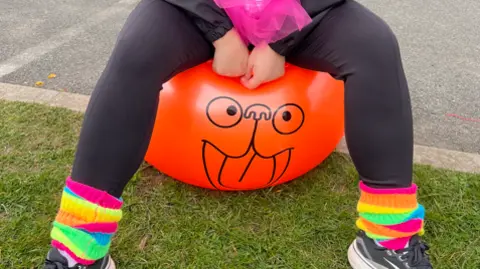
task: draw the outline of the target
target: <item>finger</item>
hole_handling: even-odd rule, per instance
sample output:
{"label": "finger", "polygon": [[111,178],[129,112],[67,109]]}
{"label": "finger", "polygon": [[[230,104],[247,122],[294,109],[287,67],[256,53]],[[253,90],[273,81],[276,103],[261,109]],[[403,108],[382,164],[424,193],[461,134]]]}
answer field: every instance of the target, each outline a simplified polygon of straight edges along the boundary
{"label": "finger", "polygon": [[216,74],[226,77],[241,77],[243,74],[239,72],[236,73],[232,72],[223,72],[223,70],[221,71],[217,71],[214,73],[218,73]]}
{"label": "finger", "polygon": [[254,62],[248,61],[247,67],[245,73],[243,77],[243,79],[248,80],[250,80],[251,79],[253,75],[253,71],[254,67],[253,63]]}
{"label": "finger", "polygon": [[216,74],[220,75],[219,71],[218,70],[216,61],[214,61],[212,65],[212,69]]}
{"label": "finger", "polygon": [[247,81],[251,79],[252,77],[252,71],[251,69],[247,69],[245,73],[242,78],[243,79],[247,80]]}
{"label": "finger", "polygon": [[259,76],[253,75],[254,76],[247,80],[247,79],[242,80],[242,84],[247,88],[250,89],[254,89],[261,85],[263,81]]}
{"label": "finger", "polygon": [[242,77],[241,77],[240,81],[243,86],[248,87],[246,86],[249,80],[250,79],[248,79],[244,76]]}
{"label": "finger", "polygon": [[231,68],[226,68],[222,67],[222,65],[214,61],[212,65],[213,72],[221,76],[228,77],[240,77],[244,75],[245,74],[243,69],[237,68],[237,70],[235,70]]}

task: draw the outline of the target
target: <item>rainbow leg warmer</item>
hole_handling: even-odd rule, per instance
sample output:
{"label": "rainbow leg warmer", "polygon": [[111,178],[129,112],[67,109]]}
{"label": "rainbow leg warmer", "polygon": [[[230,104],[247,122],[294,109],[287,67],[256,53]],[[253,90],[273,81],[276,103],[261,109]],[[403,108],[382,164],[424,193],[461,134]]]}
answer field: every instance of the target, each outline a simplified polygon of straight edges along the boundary
{"label": "rainbow leg warmer", "polygon": [[359,214],[356,224],[358,228],[366,232],[367,236],[375,240],[381,245],[386,248],[394,250],[403,249],[408,243],[410,238],[416,234],[423,235],[424,231],[424,218],[425,212],[424,207],[417,202],[417,187],[414,183],[410,188],[386,189],[376,189],[366,186],[362,181],[359,186],[361,195],[357,207]]}
{"label": "rainbow leg warmer", "polygon": [[53,247],[66,252],[76,261],[80,264],[87,265],[93,264],[97,260],[106,256],[109,250],[112,237],[118,229],[118,223],[122,217],[121,207],[123,203],[122,200],[114,197],[105,192],[74,181],[69,177],[66,182],[62,195],[60,207],[59,211],[53,224],[53,228],[51,232],[52,243]]}

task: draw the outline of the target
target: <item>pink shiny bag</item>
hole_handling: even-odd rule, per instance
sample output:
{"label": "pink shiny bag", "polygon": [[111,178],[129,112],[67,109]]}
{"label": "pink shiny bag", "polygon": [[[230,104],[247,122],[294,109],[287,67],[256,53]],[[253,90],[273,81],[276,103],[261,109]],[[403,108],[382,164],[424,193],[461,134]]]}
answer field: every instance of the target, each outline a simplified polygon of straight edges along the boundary
{"label": "pink shiny bag", "polygon": [[219,7],[224,9],[230,18],[239,34],[241,35],[245,43],[250,43],[257,46],[263,43],[273,43],[287,36],[295,31],[300,30],[312,21],[310,17],[301,4],[299,0],[214,0]]}

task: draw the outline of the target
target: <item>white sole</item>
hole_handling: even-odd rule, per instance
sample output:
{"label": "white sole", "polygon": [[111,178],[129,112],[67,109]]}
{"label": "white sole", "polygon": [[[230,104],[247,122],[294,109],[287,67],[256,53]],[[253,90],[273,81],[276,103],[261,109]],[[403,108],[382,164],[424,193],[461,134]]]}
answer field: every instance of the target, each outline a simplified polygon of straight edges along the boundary
{"label": "white sole", "polygon": [[356,248],[355,246],[355,242],[354,242],[349,246],[348,253],[348,260],[350,264],[353,269],[376,269],[375,267],[368,263],[365,258],[362,257],[360,253]]}
{"label": "white sole", "polygon": [[115,263],[114,262],[112,258],[110,257],[109,256],[109,260],[106,267],[104,268],[107,269],[116,269]]}

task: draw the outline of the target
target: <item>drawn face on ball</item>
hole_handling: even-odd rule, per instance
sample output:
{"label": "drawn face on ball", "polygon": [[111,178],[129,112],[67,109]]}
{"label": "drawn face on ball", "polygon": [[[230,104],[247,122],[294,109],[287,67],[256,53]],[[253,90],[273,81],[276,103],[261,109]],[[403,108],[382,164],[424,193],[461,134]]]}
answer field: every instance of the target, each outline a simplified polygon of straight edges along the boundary
{"label": "drawn face on ball", "polygon": [[[295,146],[282,140],[291,141],[290,136],[298,132],[302,127],[305,121],[305,114],[302,108],[294,103],[287,103],[274,108],[261,103],[248,104],[244,105],[231,97],[220,96],[211,100],[206,107],[206,116],[211,124],[212,131],[210,137],[202,139],[202,156],[205,172],[210,184],[217,189],[229,189],[233,190],[240,189],[245,185],[254,185],[258,187],[267,187],[276,183],[288,169]],[[256,182],[247,182],[252,180]]]}
{"label": "drawn face on ball", "polygon": [[284,76],[276,80],[263,84],[255,90],[246,89],[237,78],[227,78],[212,71],[212,61],[208,61],[178,74],[164,84],[160,93],[154,128],[145,160],[164,174],[182,182],[198,187],[223,191],[246,191],[272,187],[297,179],[317,166],[331,154],[344,134],[344,83],[335,79],[328,74],[286,64]]}

